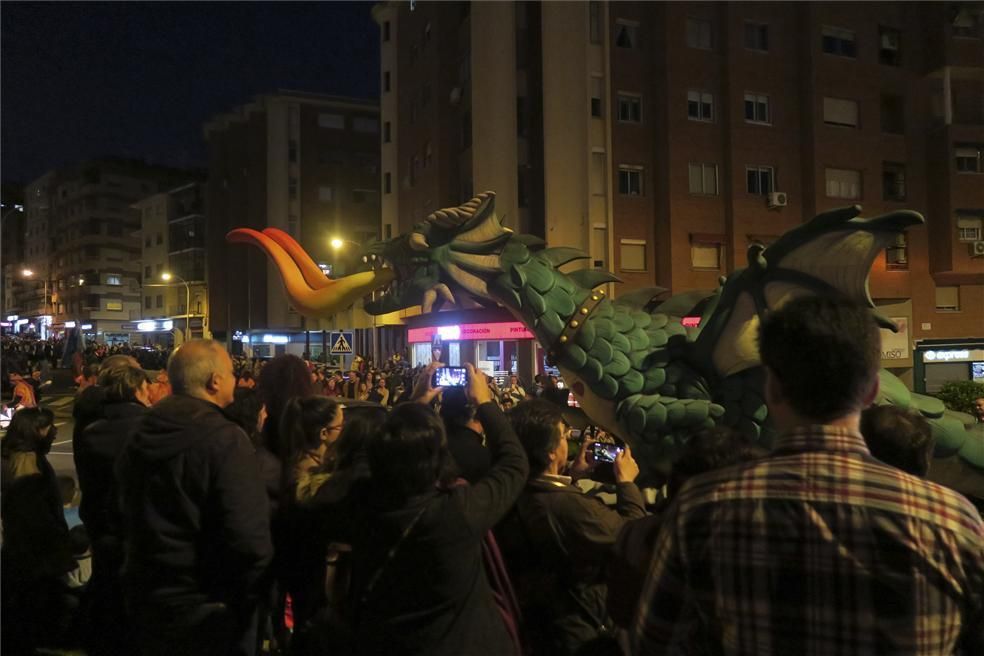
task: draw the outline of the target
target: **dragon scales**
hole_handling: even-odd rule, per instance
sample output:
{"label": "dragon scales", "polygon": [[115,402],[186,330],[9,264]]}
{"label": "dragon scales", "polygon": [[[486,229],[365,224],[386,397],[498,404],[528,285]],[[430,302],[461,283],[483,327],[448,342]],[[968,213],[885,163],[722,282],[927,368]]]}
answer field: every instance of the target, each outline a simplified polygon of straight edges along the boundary
{"label": "dragon scales", "polygon": [[[725,277],[716,291],[682,293],[660,303],[653,300],[663,290],[646,288],[611,299],[599,286],[619,280],[609,272],[591,269],[562,272],[560,266],[589,257],[575,248],[547,248],[541,239],[504,228],[495,211],[495,193],[485,191],[461,206],[437,211],[415,225],[410,234],[370,245],[364,258],[385,286],[364,309],[374,315],[421,305],[426,313],[447,302],[463,307],[500,304],[534,332],[592,422],[629,442],[648,471],[665,470],[694,430],[717,423],[735,427],[748,437],[768,446],[773,434],[762,392],[763,374],[756,343],[758,321],[767,311],[804,294],[839,294],[873,307],[867,288],[868,273],[874,258],[906,228],[924,223],[916,212],[902,211],[862,220],[858,206],[829,211],[786,233],[767,249],[754,244],[748,251],[748,266]],[[969,417],[948,411],[937,399],[910,393],[894,375],[882,370],[879,401],[919,410],[933,425],[939,457],[957,457],[979,482],[984,476],[984,429],[970,426]],[[701,316],[698,326],[683,326],[685,316]],[[890,321],[875,314],[882,326],[894,329]],[[280,267],[291,296],[290,276]]]}

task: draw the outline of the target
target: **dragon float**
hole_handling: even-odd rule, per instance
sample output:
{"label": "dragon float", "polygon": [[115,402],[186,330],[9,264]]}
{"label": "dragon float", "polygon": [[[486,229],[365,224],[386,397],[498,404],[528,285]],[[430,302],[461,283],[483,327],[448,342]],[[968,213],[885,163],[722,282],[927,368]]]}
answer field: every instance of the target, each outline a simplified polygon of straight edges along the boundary
{"label": "dragon float", "polygon": [[[734,428],[766,447],[774,437],[763,395],[764,376],[756,343],[758,324],[767,311],[803,294],[839,295],[870,306],[881,326],[896,330],[891,321],[877,314],[868,291],[868,273],[875,258],[907,228],[925,222],[917,212],[899,211],[865,220],[858,205],[826,212],[791,230],[769,246],[753,245],[748,249],[748,266],[720,279],[720,286],[712,292],[688,292],[657,301],[666,291],[652,287],[611,298],[601,287],[619,279],[608,271],[585,268],[564,272],[559,267],[589,257],[579,249],[547,246],[539,237],[516,233],[503,226],[495,210],[495,193],[486,192],[455,208],[441,209],[415,225],[409,234],[369,245],[363,259],[368,270],[329,285],[320,270],[291,238],[278,230],[233,230],[229,241],[253,243],[263,248],[278,266],[292,304],[303,313],[323,316],[350,303],[362,293],[379,289],[364,310],[377,315],[421,305],[425,313],[450,302],[460,307],[500,304],[533,331],[592,422],[630,443],[640,462],[650,471],[665,470],[695,429],[720,423]],[[937,458],[956,459],[979,485],[984,476],[984,430],[967,416],[947,410],[937,398],[911,393],[896,376],[882,369],[879,403],[899,405],[922,413],[934,428]],[[700,317],[699,323],[684,325],[684,317]]]}

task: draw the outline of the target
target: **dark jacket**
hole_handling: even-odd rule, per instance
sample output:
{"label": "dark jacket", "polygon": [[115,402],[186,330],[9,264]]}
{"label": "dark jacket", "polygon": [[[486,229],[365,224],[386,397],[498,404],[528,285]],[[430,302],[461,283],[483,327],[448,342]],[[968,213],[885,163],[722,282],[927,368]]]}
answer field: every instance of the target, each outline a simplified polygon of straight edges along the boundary
{"label": "dark jacket", "polygon": [[3,529],[2,562],[5,585],[33,585],[42,580],[56,580],[76,566],[71,553],[69,535],[54,470],[42,454],[18,452],[2,460],[0,507]]}
{"label": "dark jacket", "polygon": [[80,438],[86,427],[95,421],[102,418],[103,407],[105,396],[105,389],[97,385],[92,385],[84,389],[76,395],[73,407],[73,452],[77,452]]}
{"label": "dark jacket", "polygon": [[470,428],[446,422],[448,448],[458,468],[460,475],[470,483],[474,483],[487,473],[491,465],[491,455],[489,451],[482,443],[482,436]]}
{"label": "dark jacket", "polygon": [[213,403],[183,395],[170,395],[149,410],[125,447],[117,469],[126,540],[123,576],[125,594],[131,606],[152,611],[156,608],[186,609],[208,602],[223,602],[232,606],[248,605],[258,594],[272,556],[267,495],[259,473],[255,453],[245,433]]}
{"label": "dark jacket", "polygon": [[616,508],[609,508],[597,498],[584,494],[578,487],[540,477],[529,482],[518,500],[515,509],[495,531],[516,587],[530,641],[551,653],[574,653],[578,647],[602,634],[601,626],[611,627],[605,608],[606,570],[618,534],[626,522],[646,515],[644,498],[635,483],[619,483],[616,488]]}
{"label": "dark jacket", "polygon": [[[359,651],[365,654],[422,654],[435,655],[485,654],[500,656],[514,652],[502,618],[497,610],[482,562],[482,537],[509,510],[528,476],[528,465],[522,448],[508,421],[493,402],[478,407],[478,415],[486,429],[494,463],[486,476],[471,486],[432,491],[410,499],[398,508],[387,507],[370,496],[364,522],[357,527],[353,543],[353,586],[358,600],[365,592],[368,582],[379,571],[378,581],[359,608],[357,631]],[[420,518],[387,564],[387,554],[417,514]]]}
{"label": "dark jacket", "polygon": [[121,530],[115,474],[115,463],[122,452],[127,439],[134,433],[147,409],[144,405],[132,402],[121,402],[103,405],[101,413],[103,417],[89,424],[78,439],[74,452],[75,463],[82,495],[79,510],[80,517],[85,525],[98,562],[104,555],[115,560],[117,566],[121,565]]}

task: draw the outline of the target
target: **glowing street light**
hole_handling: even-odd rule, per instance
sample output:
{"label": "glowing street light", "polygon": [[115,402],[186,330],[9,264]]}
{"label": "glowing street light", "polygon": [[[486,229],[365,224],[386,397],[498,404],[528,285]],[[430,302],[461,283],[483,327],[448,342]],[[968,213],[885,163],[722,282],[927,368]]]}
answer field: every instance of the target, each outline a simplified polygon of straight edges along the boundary
{"label": "glowing street light", "polygon": [[26,268],[22,270],[22,274],[26,277],[30,277],[34,275],[34,274],[33,270]]}
{"label": "glowing street light", "polygon": [[337,237],[331,239],[330,244],[333,249],[337,251],[341,249],[344,245],[345,241]]}
{"label": "glowing street light", "polygon": [[185,308],[186,312],[186,328],[184,338],[186,340],[190,339],[190,284],[182,278],[174,275],[168,272],[162,272],[160,277],[163,281],[168,282],[174,279],[181,283],[183,283],[186,289],[186,304]]}

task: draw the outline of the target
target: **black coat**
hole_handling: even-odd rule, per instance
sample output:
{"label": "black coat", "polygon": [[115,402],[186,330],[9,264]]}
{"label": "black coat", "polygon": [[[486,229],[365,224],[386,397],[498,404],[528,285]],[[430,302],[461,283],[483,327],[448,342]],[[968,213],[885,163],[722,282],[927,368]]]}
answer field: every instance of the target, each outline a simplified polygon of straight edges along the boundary
{"label": "black coat", "polygon": [[79,510],[80,517],[85,525],[98,560],[105,554],[118,560],[122,556],[120,541],[120,519],[115,474],[115,463],[122,452],[127,439],[133,434],[147,410],[146,406],[131,402],[105,404],[102,408],[102,418],[91,423],[84,429],[75,446],[74,455],[79,484],[82,495]]}
{"label": "black coat", "polygon": [[467,427],[453,424],[449,422],[446,425],[448,445],[448,449],[457,465],[459,474],[470,483],[474,483],[487,473],[491,465],[491,456],[489,451],[482,443],[482,435]]}
{"label": "black coat", "polygon": [[272,556],[267,495],[258,468],[255,452],[245,433],[213,403],[177,393],[162,400],[147,412],[120,457],[117,472],[126,538],[123,583],[127,601],[141,612],[163,607],[186,608],[209,602],[223,602],[233,606],[249,605],[260,591]]}
{"label": "black coat", "polygon": [[[398,508],[381,507],[370,501],[362,526],[357,525],[352,554],[354,559],[353,587],[360,599],[372,576],[382,567],[377,583],[360,609],[357,645],[363,654],[491,655],[498,656],[513,653],[513,647],[495,603],[483,565],[481,542],[488,530],[507,512],[524,486],[529,470],[525,454],[507,419],[493,402],[478,407],[479,417],[487,431],[494,463],[486,476],[471,486],[431,492],[410,499]],[[384,565],[386,555],[421,508],[423,513],[390,562]]]}

